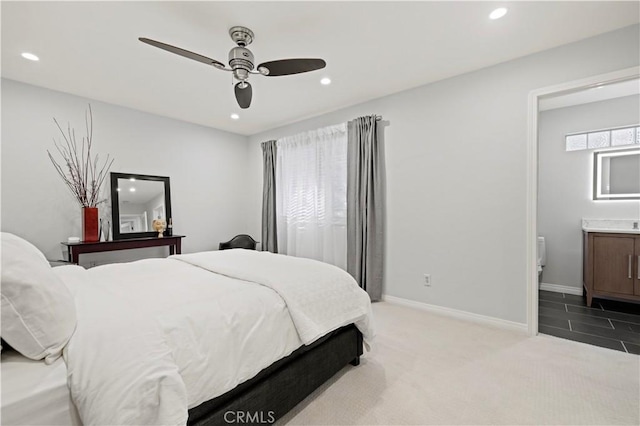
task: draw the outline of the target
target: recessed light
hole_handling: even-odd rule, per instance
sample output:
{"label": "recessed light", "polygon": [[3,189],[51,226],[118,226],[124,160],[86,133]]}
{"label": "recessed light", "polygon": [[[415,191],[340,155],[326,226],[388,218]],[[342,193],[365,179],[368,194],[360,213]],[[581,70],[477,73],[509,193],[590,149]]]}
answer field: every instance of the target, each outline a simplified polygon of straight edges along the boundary
{"label": "recessed light", "polygon": [[230,115],[231,119],[236,120],[238,120],[240,118],[238,114],[234,113]]}
{"label": "recessed light", "polygon": [[24,58],[33,61],[39,61],[39,57],[33,54],[28,52],[25,52],[20,55]]}
{"label": "recessed light", "polygon": [[136,188],[135,187],[131,187],[129,190],[131,191],[129,192],[135,192],[136,190]]}
{"label": "recessed light", "polygon": [[133,178],[128,179],[132,182],[136,182],[134,181],[137,179]]}
{"label": "recessed light", "polygon": [[502,7],[494,10],[493,10],[489,16],[490,19],[495,20],[496,20],[505,16],[508,10],[507,8]]}
{"label": "recessed light", "polygon": [[321,82],[322,85],[327,85],[331,84],[331,79],[327,77],[323,78],[322,78],[320,82]]}

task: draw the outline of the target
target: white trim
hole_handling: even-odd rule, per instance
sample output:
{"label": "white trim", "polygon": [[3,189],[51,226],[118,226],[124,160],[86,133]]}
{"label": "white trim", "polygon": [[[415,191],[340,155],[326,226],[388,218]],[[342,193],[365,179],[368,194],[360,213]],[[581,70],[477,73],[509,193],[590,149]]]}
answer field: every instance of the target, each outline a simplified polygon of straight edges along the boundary
{"label": "white trim", "polygon": [[538,161],[538,145],[537,136],[539,96],[535,92],[531,92],[528,97],[528,117],[527,164],[526,230],[526,270],[527,294],[527,329],[529,336],[535,336],[538,332],[538,278],[537,251],[538,236],[537,233],[537,211]]}
{"label": "white trim", "polygon": [[498,318],[486,316],[469,312],[425,303],[402,298],[383,294],[382,299],[383,301],[398,305],[405,306],[433,313],[462,320],[484,325],[492,326],[504,329],[526,333],[527,331],[527,325],[523,323],[519,323]]}
{"label": "white trim", "polygon": [[540,290],[550,291],[553,292],[569,294],[581,296],[583,295],[583,287],[578,288],[578,287],[562,285],[555,284],[549,283],[540,283],[539,286]]}
{"label": "white trim", "polygon": [[605,84],[615,83],[640,77],[640,66],[629,68],[534,90],[529,93],[528,100],[527,181],[526,242],[526,257],[527,301],[527,327],[529,335],[538,335],[538,285],[537,262],[537,191],[538,177],[537,173],[538,165],[538,106],[540,98],[570,93]]}
{"label": "white trim", "polygon": [[[631,129],[635,128],[640,127],[640,124],[634,124],[632,125],[618,126],[593,130],[583,131],[578,132],[568,133],[564,136],[571,136],[580,135],[584,134],[601,132],[618,130],[625,129]],[[627,145],[618,145],[621,146],[632,146],[633,144],[634,143]]]}

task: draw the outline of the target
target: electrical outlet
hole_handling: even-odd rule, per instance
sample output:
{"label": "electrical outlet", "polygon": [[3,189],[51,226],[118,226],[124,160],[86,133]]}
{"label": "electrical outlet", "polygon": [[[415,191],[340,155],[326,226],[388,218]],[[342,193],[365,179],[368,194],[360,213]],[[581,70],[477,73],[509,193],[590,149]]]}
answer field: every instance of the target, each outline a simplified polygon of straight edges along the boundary
{"label": "electrical outlet", "polygon": [[424,286],[430,287],[431,285],[431,275],[429,274],[424,274]]}

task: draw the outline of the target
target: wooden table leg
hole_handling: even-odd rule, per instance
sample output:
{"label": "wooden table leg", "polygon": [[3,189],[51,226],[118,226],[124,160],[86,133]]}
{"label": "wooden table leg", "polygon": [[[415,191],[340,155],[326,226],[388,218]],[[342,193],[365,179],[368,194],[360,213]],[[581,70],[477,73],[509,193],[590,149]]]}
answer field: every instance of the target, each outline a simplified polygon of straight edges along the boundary
{"label": "wooden table leg", "polygon": [[78,250],[73,250],[73,249],[70,245],[68,248],[69,256],[69,258],[73,264],[79,264],[79,255]]}
{"label": "wooden table leg", "polygon": [[170,251],[170,255],[179,254],[181,254],[181,240],[180,238],[176,238],[174,241],[174,243],[169,246]]}

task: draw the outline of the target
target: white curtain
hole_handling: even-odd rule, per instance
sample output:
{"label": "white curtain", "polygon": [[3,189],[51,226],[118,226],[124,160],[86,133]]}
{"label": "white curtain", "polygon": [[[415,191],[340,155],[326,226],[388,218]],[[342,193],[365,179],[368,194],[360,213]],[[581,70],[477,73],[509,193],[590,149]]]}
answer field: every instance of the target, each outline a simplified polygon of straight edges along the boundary
{"label": "white curtain", "polygon": [[276,190],[277,239],[279,253],[319,260],[346,269],[347,247],[346,221],[347,151],[347,128],[346,123],[278,139],[277,144]]}

